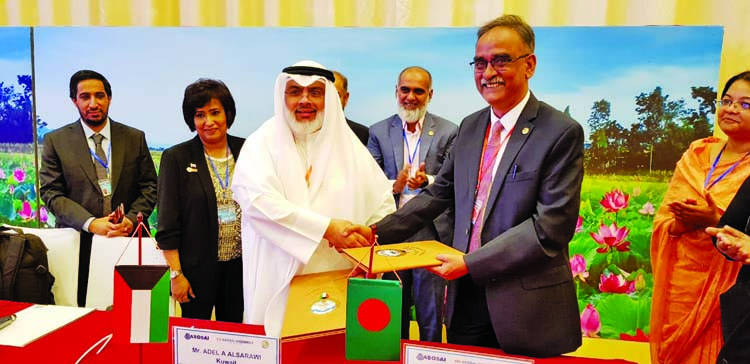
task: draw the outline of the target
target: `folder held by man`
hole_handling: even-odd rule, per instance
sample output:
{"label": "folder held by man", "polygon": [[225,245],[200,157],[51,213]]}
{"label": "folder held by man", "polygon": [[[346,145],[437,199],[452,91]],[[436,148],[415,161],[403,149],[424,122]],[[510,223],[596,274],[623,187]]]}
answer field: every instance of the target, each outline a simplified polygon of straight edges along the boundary
{"label": "folder held by man", "polygon": [[437,241],[431,240],[429,241],[407,242],[403,243],[386,245],[376,245],[374,248],[374,254],[372,258],[372,270],[367,269],[370,262],[370,255],[371,247],[365,247],[345,249],[342,252],[346,258],[351,260],[364,271],[373,274],[419,268],[438,266],[442,263],[435,257],[440,254],[464,255],[464,253]]}

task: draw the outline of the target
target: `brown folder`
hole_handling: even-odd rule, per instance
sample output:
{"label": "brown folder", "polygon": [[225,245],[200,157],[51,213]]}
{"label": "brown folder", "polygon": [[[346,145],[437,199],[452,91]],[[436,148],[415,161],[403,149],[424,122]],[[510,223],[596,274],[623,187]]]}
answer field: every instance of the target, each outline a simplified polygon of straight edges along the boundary
{"label": "brown folder", "polygon": [[[372,274],[436,266],[442,265],[440,261],[435,258],[440,254],[464,255],[464,253],[437,241],[431,241],[407,242],[403,243],[386,245],[377,245],[374,249],[375,253],[373,258],[372,267]],[[344,249],[342,252],[344,256],[359,266],[363,271],[367,272],[370,258],[370,247]]]}
{"label": "brown folder", "polygon": [[343,332],[346,324],[346,307],[347,283],[351,269],[294,276],[290,286],[287,305],[281,334],[282,342],[300,340],[315,337],[335,334]]}

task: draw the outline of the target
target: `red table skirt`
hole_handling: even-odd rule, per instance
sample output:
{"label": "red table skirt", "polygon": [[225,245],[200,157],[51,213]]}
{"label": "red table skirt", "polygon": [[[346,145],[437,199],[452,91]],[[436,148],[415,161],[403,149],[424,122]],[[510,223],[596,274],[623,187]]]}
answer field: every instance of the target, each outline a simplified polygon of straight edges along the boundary
{"label": "red table skirt", "polygon": [[[64,327],[21,348],[16,347],[0,346],[0,363],[75,363],[82,354],[103,337],[113,332],[112,323],[112,312],[104,311],[95,311]],[[282,364],[302,363],[307,364],[366,363],[370,364],[395,362],[357,362],[344,360],[344,334],[334,335],[282,343]],[[80,363],[152,363],[165,364],[172,363],[171,343],[155,344],[131,344],[113,338],[102,352],[96,356],[94,349]],[[191,327],[251,334],[263,334],[262,327],[250,325],[180,318],[170,318],[170,331],[172,326]],[[535,359],[535,363],[594,364],[617,364],[630,362],[622,360],[608,360],[568,357]],[[9,315],[30,306],[30,304],[4,301],[0,301],[0,316]],[[454,345],[438,344],[441,346],[504,355],[500,350],[458,346]]]}

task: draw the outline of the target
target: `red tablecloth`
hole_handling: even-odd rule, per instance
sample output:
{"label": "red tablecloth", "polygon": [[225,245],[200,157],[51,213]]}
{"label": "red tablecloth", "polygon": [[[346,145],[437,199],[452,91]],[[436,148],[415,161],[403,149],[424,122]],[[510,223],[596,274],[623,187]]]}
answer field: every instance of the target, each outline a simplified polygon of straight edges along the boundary
{"label": "red tablecloth", "polygon": [[[95,311],[52,333],[37,340],[22,348],[5,346],[0,346],[0,363],[75,363],[82,354],[100,339],[112,332],[112,312],[102,311]],[[339,334],[323,337],[282,343],[282,364],[310,364],[365,363],[369,364],[394,362],[360,362],[346,361],[344,355],[344,334]],[[167,364],[172,362],[171,344],[129,344],[113,339],[100,354],[91,353],[80,363],[146,363]],[[252,334],[262,334],[262,328],[258,326],[179,318],[170,318],[170,325],[227,331]],[[559,363],[568,364],[624,364],[629,362],[622,360],[607,360],[567,357],[535,359],[536,363],[547,364]],[[4,301],[0,301],[0,316],[9,315],[30,306],[30,304]],[[498,350],[440,344],[449,347],[505,355]]]}

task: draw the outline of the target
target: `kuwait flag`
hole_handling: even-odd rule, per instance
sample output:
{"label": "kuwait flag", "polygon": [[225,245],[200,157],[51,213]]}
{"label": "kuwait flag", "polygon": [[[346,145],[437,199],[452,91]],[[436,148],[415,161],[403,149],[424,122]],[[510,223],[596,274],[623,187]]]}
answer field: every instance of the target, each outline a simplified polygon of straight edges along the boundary
{"label": "kuwait flag", "polygon": [[168,332],[170,281],[167,266],[141,265],[120,265],[115,267],[114,284],[114,299],[115,333],[114,338],[119,341],[129,337],[129,343],[166,343],[168,339]]}
{"label": "kuwait flag", "polygon": [[397,281],[354,278],[350,278],[348,284],[346,309],[347,313],[346,328],[346,360],[370,360],[397,361],[400,357],[400,348],[402,292],[401,282]]}

